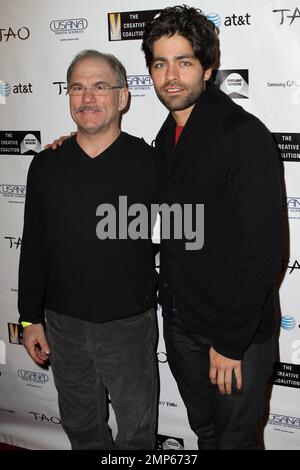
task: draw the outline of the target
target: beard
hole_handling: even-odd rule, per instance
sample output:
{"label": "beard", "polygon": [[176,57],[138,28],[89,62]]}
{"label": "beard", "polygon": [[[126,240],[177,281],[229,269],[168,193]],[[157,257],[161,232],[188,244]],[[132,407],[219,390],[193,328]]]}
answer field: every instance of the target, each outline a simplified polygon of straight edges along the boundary
{"label": "beard", "polygon": [[[163,89],[160,89],[155,88],[156,93],[158,98],[165,107],[170,111],[181,111],[186,109],[194,105],[198,99],[200,95],[205,89],[205,83],[202,79],[198,85],[191,88],[181,87],[188,91],[185,95],[177,96],[168,95],[162,90],[171,83],[164,86]],[[181,86],[178,82],[176,85]]]}

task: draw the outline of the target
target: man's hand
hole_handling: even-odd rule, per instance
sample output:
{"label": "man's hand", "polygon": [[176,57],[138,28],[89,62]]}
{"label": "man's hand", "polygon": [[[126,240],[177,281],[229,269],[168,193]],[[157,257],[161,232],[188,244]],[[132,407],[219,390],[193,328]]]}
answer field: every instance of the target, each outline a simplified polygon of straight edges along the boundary
{"label": "man's hand", "polygon": [[226,394],[230,395],[232,392],[232,374],[235,374],[237,389],[241,389],[242,385],[241,362],[240,360],[234,360],[226,357],[220,354],[212,347],[210,349],[210,370],[209,375],[211,383],[215,385],[217,384],[221,394]]}
{"label": "man's hand", "polygon": [[72,136],[77,134],[76,130],[75,132],[71,132],[70,135],[66,136],[62,136],[57,139],[56,139],[50,144],[45,145],[44,148],[45,149],[51,148],[54,150],[58,147],[62,145],[64,141],[72,137]]}
{"label": "man's hand", "polygon": [[45,363],[48,359],[48,354],[50,353],[50,349],[48,345],[46,340],[45,333],[43,325],[41,323],[37,324],[33,324],[28,326],[24,328],[23,333],[23,344],[31,358],[36,362],[41,365]]}

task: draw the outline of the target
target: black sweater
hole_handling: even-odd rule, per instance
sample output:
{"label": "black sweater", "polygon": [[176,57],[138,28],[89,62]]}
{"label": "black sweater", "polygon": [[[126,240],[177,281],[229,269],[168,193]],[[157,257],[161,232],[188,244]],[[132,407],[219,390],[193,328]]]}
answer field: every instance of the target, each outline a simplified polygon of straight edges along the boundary
{"label": "black sweater", "polygon": [[157,201],[155,151],[143,141],[122,132],[115,142],[96,158],[90,158],[81,148],[74,137],[68,140],[57,150],[45,150],[33,159],[29,169],[19,272],[19,309],[21,320],[36,323],[43,320],[45,307],[62,314],[94,322],[103,322],[133,316],[152,307],[155,299],[156,275],[151,239],[145,240],[100,240],[96,235],[96,226],[100,219],[96,214],[97,207],[102,203],[112,204],[117,210],[119,196],[127,196],[129,204],[142,203],[148,206]]}
{"label": "black sweater", "polygon": [[161,278],[160,303],[167,303],[170,290],[175,292],[179,312],[186,328],[211,340],[216,350],[225,356],[240,359],[251,343],[265,341],[274,331],[274,321],[275,311],[273,286],[275,274],[279,270],[282,248],[282,230],[278,151],[269,132],[259,120],[244,110],[213,85],[201,94],[174,149],[175,122],[170,114],[157,136],[156,147],[161,153],[161,167],[163,200],[169,204],[178,203],[204,204],[204,247],[198,251],[186,251],[185,240],[163,241],[161,249]]}

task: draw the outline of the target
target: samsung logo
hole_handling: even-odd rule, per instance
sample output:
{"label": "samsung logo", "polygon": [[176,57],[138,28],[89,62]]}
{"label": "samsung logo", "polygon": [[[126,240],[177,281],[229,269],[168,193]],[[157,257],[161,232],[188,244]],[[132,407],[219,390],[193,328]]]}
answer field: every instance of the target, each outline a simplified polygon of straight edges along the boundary
{"label": "samsung logo", "polygon": [[21,185],[5,184],[1,184],[0,187],[0,193],[4,195],[10,195],[21,196],[25,197],[26,193],[26,185]]}
{"label": "samsung logo", "polygon": [[88,25],[88,21],[84,18],[76,18],[78,19],[73,19],[53,20],[50,24],[50,29],[54,32],[80,31],[86,29]]}
{"label": "samsung logo", "polygon": [[22,370],[18,370],[17,373],[17,374],[22,380],[36,383],[43,384],[47,382],[48,382],[49,378],[47,374],[33,371]]}

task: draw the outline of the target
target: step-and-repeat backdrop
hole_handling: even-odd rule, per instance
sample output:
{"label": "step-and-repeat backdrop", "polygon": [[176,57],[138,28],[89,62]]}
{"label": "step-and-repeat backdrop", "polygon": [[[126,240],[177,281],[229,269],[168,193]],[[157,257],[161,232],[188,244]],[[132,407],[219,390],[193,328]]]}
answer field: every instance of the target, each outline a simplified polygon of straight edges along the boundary
{"label": "step-and-repeat backdrop", "polygon": [[[89,0],[85,2],[78,0],[1,0],[0,7],[0,293],[0,441],[35,449],[69,449],[69,443],[61,427],[56,394],[51,368],[43,369],[31,360],[21,344],[21,334],[18,322],[17,299],[18,291],[17,276],[22,230],[27,171],[33,156],[55,138],[76,129],[69,115],[66,87],[66,70],[74,55],[81,50],[91,48],[115,54],[125,65],[128,76],[128,85],[131,95],[131,106],[122,123],[123,130],[144,138],[151,144],[167,112],[157,99],[140,49],[145,21],[159,10],[171,4],[165,0]],[[282,160],[283,186],[282,209],[285,221],[286,247],[279,276],[280,283],[278,313],[280,319],[278,356],[270,388],[270,406],[266,407],[264,436],[266,449],[300,449],[300,287],[300,59],[300,0],[185,0],[186,4],[200,8],[220,28],[221,60],[218,82],[222,90],[240,105],[260,118],[268,127],[277,141]],[[161,382],[159,409],[159,447],[166,449],[196,449],[196,438],[189,428],[185,409],[170,371],[163,341],[160,336],[157,353]],[[110,421],[114,434],[116,427],[112,409]],[[158,320],[161,331],[161,315],[158,310]]]}

